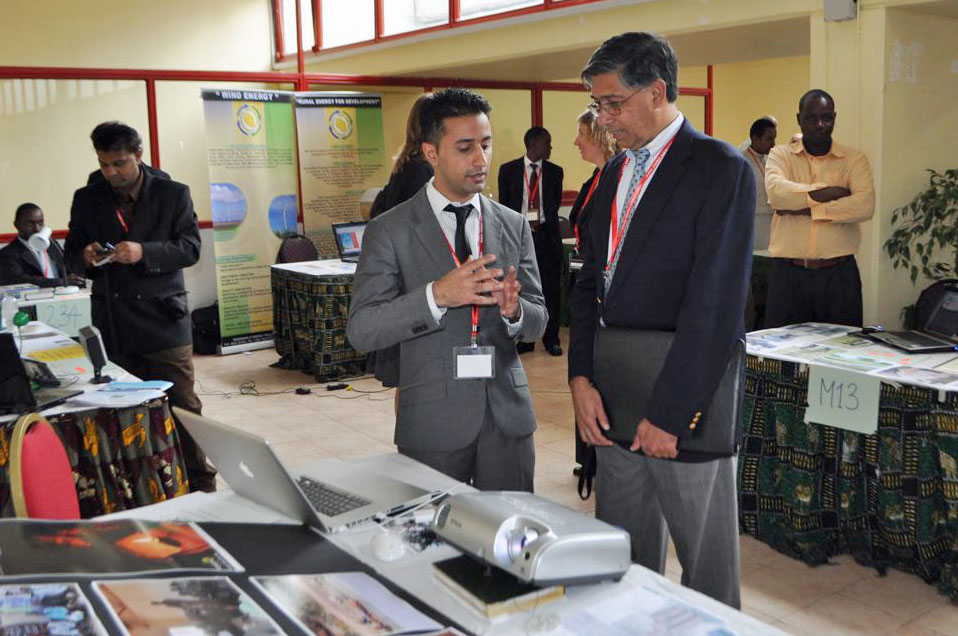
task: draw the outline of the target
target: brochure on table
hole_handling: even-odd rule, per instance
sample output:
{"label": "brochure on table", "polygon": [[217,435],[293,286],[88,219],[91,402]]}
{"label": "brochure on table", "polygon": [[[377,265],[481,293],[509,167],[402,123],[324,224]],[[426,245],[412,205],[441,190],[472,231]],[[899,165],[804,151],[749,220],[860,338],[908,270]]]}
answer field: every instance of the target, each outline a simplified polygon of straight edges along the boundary
{"label": "brochure on table", "polygon": [[807,364],[812,363],[878,377],[885,382],[919,386],[935,390],[958,391],[958,353],[911,354],[851,334],[858,328],[818,323],[804,323],[785,327],[751,332],[746,335],[747,353],[756,357],[777,359]]}
{"label": "brochure on table", "polygon": [[308,633],[326,636],[391,636],[395,634],[441,629],[441,625],[418,611],[405,601],[388,591],[383,585],[367,574],[360,572],[339,572],[341,573],[254,577],[253,581],[279,609]]}
{"label": "brochure on table", "polygon": [[345,262],[339,259],[327,259],[323,260],[280,264],[275,264],[271,266],[274,269],[318,276],[345,275],[350,275],[355,274],[357,263]]}
{"label": "brochure on table", "polygon": [[82,521],[59,521],[4,519],[0,521],[0,577],[37,578],[60,576],[127,576],[131,574],[184,572],[188,571],[213,572],[241,572],[243,567],[199,527],[192,523],[147,521],[130,519]]}
{"label": "brochure on table", "polygon": [[104,636],[108,633],[92,608],[87,598],[76,583],[44,583],[36,584],[0,585],[0,634],[43,634],[97,636]]}
{"label": "brochure on table", "polygon": [[93,587],[107,608],[114,623],[122,632],[131,636],[158,634],[252,634],[259,636],[278,636],[286,634],[269,615],[247,594],[226,577],[203,577],[151,579],[137,579],[94,582]]}

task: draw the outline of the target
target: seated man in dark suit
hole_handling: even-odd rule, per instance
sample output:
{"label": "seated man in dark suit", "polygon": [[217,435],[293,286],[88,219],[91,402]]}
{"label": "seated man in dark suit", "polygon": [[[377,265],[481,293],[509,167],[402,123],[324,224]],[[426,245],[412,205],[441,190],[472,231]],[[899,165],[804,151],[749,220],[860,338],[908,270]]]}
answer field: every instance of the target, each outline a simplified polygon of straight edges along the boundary
{"label": "seated man in dark suit", "polygon": [[[527,151],[524,156],[504,164],[500,167],[498,177],[498,195],[501,203],[525,216],[531,229],[536,253],[536,259],[549,318],[542,340],[547,352],[554,356],[562,355],[559,338],[560,284],[563,254],[558,218],[558,210],[561,204],[563,172],[561,167],[548,161],[551,155],[551,135],[544,127],[532,127],[525,133],[524,140]],[[534,348],[534,343],[518,343],[519,353],[530,351]]]}
{"label": "seated man in dark suit", "polygon": [[[63,251],[54,239],[49,238],[45,241],[33,240],[37,245],[31,245],[30,238],[44,229],[44,216],[42,210],[35,203],[24,203],[17,208],[14,223],[19,235],[0,251],[0,283],[5,285],[27,283],[43,287],[55,287],[69,284],[83,285],[83,277],[67,272]],[[43,249],[44,241],[48,246]]]}

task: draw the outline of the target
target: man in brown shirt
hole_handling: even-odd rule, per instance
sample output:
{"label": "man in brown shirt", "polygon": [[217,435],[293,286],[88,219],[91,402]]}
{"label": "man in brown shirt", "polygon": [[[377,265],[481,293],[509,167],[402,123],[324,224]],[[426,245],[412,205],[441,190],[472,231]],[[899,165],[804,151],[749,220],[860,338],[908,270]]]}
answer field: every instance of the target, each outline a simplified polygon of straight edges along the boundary
{"label": "man in brown shirt", "polygon": [[812,321],[860,326],[862,322],[861,280],[855,257],[861,238],[860,222],[869,220],[874,212],[874,186],[868,160],[861,151],[833,142],[832,135],[836,116],[832,97],[823,90],[813,89],[801,96],[797,118],[802,137],[771,149],[766,165],[765,181],[769,204],[775,211],[772,221],[769,249],[773,258],[764,326],[769,327]]}

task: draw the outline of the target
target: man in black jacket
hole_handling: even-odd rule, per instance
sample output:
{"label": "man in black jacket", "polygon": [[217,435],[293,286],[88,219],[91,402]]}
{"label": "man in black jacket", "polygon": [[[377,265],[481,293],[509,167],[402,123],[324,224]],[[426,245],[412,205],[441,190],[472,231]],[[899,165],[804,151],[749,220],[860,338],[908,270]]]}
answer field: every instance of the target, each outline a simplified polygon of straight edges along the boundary
{"label": "man in black jacket", "polygon": [[[110,359],[144,380],[168,380],[175,384],[169,392],[171,404],[200,414],[202,405],[194,391],[191,325],[182,270],[198,261],[200,250],[199,230],[188,186],[162,177],[141,167],[142,141],[136,130],[116,121],[97,125],[91,136],[104,179],[75,191],[66,246],[67,264],[77,271],[84,271],[92,281],[92,319],[103,335]],[[215,472],[209,467],[204,454],[183,427],[178,427],[191,490],[215,490]],[[109,255],[104,251],[115,245]]]}
{"label": "man in black jacket", "polygon": [[[697,428],[721,424],[709,420],[707,411],[737,340],[744,336],[743,318],[750,265],[755,192],[754,177],[745,159],[731,146],[695,131],[676,107],[678,61],[667,39],[647,33],[627,33],[609,39],[598,48],[581,74],[594,100],[590,107],[624,150],[606,165],[593,197],[590,225],[583,246],[583,265],[574,287],[569,363],[569,382],[581,437],[597,449],[596,517],[630,531],[634,561],[664,574],[668,535],[672,537],[683,571],[682,584],[734,607],[740,606],[739,555],[735,461],[732,455],[683,451],[680,441],[695,436]],[[621,446],[604,437],[610,426],[601,395],[591,382],[596,361],[593,346],[597,332],[605,328],[674,332],[673,342],[632,441]]]}
{"label": "man in black jacket", "polygon": [[30,237],[40,232],[44,226],[44,216],[40,207],[33,203],[24,203],[17,208],[14,223],[19,235],[0,251],[0,283],[5,285],[25,283],[33,284],[39,287],[53,287],[71,284],[83,285],[82,277],[68,272],[62,250],[57,242],[50,237],[47,249],[37,248],[29,242]]}
{"label": "man in black jacket", "polygon": [[[525,156],[501,165],[498,176],[498,191],[500,203],[524,215],[530,224],[536,252],[536,259],[549,318],[542,340],[547,351],[555,357],[562,354],[559,338],[560,286],[562,259],[562,246],[558,218],[558,210],[561,204],[563,173],[562,167],[548,161],[551,154],[551,135],[544,127],[532,127],[525,133],[524,140],[527,151]],[[535,344],[519,343],[518,348],[520,353],[532,350]]]}

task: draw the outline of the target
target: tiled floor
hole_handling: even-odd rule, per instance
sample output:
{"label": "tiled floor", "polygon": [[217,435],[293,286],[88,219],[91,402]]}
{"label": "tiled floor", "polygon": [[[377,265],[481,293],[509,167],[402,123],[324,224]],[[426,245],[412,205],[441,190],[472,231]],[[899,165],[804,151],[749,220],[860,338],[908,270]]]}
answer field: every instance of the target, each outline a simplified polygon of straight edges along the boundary
{"label": "tiled floor", "polygon": [[[197,392],[202,394],[205,415],[257,433],[269,439],[285,462],[292,466],[326,456],[346,458],[393,451],[393,390],[364,394],[351,391],[328,392],[303,373],[269,368],[278,358],[272,349],[223,357],[205,356],[196,357]],[[831,565],[814,568],[780,554],[750,537],[741,537],[742,598],[744,611],[794,634],[820,636],[859,635],[958,636],[958,608],[917,577],[893,571],[883,578],[844,555]],[[538,418],[536,480],[536,493],[590,514],[594,509],[594,498],[582,503],[576,492],[572,469],[574,464],[573,413],[567,387],[565,357],[550,357],[539,347],[535,352],[523,355]],[[260,396],[237,395],[225,396],[222,392],[238,393],[241,384],[253,381]],[[353,382],[357,390],[376,391],[382,388],[373,378]],[[666,574],[677,581],[681,572],[672,552]],[[305,396],[292,394],[293,387],[309,386],[315,393]]]}

